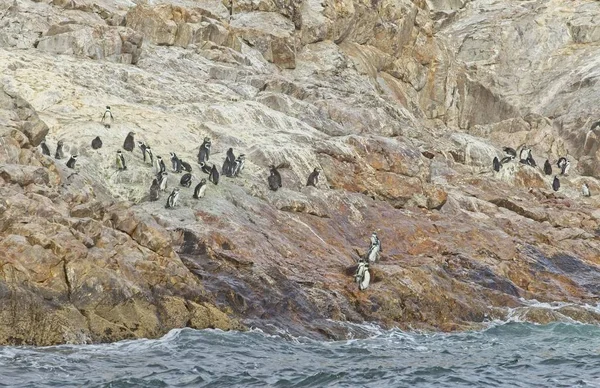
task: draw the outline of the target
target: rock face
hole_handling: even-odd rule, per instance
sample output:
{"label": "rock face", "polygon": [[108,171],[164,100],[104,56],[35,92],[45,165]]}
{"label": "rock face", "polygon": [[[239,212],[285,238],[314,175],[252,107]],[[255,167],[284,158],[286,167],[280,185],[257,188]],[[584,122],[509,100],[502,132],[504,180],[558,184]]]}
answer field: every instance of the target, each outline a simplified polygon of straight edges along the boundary
{"label": "rock face", "polygon": [[[515,317],[536,322],[572,319],[598,323],[598,316],[585,308],[597,299],[600,270],[600,180],[600,112],[596,80],[600,77],[598,31],[592,21],[600,17],[599,3],[577,0],[566,5],[541,2],[385,0],[369,4],[358,1],[165,1],[135,4],[128,1],[21,1],[0,5],[0,65],[3,89],[0,95],[0,253],[0,343],[41,345],[158,336],[175,327],[238,329],[249,326],[284,328],[293,333],[342,339],[349,330],[339,322],[373,321],[388,327],[452,330],[479,328],[488,320]],[[244,171],[235,179],[222,174],[218,185],[208,182],[205,198],[192,199],[193,188],[205,175],[196,162],[198,148],[206,136],[213,144],[208,164],[221,170],[228,148],[247,157]],[[155,171],[138,149],[123,152],[128,169],[117,171],[115,157],[129,131],[167,162],[168,186],[157,201],[147,200]],[[372,283],[361,293],[351,278],[359,255],[365,254],[373,230],[383,242],[383,255],[372,267]],[[180,189],[180,204],[173,209],[165,209],[166,198],[182,177],[170,168],[169,151],[192,166],[192,187]],[[491,159],[503,157],[502,146],[517,148],[531,147],[537,167],[510,160],[494,173]],[[561,155],[570,158],[571,168],[556,193],[550,187]],[[266,183],[270,164],[280,166],[283,187],[272,192]],[[307,178],[316,166],[322,171],[318,187],[306,187]],[[115,117],[109,129],[99,122],[107,104]],[[64,143],[65,159],[53,159],[58,140]],[[79,155],[74,170],[65,165],[70,154]],[[551,176],[541,170],[547,158],[555,169]],[[44,139],[53,157],[41,155],[40,144]],[[98,135],[104,145],[95,151],[89,144]],[[581,185],[588,183],[593,196],[582,197]],[[558,309],[539,302],[561,303]]]}

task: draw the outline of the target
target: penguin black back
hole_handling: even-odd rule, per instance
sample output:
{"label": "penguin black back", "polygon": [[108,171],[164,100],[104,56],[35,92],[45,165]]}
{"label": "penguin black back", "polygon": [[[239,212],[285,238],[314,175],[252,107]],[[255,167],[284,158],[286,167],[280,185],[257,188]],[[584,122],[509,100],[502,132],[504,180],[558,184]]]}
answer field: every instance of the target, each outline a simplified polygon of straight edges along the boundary
{"label": "penguin black back", "polygon": [[74,169],[75,167],[76,161],[77,159],[77,155],[72,155],[69,159],[66,164],[68,168]]}
{"label": "penguin black back", "polygon": [[198,163],[200,164],[209,160],[211,145],[211,141],[209,137],[205,137],[203,142],[201,146],[200,147],[198,155]]}
{"label": "penguin black back", "polygon": [[183,175],[180,180],[180,184],[184,187],[190,188],[192,181],[192,177],[191,173],[187,173]]}
{"label": "penguin black back", "polygon": [[158,181],[157,178],[154,178],[150,188],[150,201],[156,201],[160,198],[159,197],[160,186]]}
{"label": "penguin black back", "polygon": [[268,182],[270,190],[277,191],[281,186],[282,188],[282,181],[281,176],[277,169],[274,165],[270,165],[270,174],[268,178]]}
{"label": "penguin black back", "polygon": [[97,136],[92,140],[91,145],[92,149],[99,149],[101,148],[103,144],[102,141],[99,136]]}
{"label": "penguin black back", "polygon": [[45,141],[43,141],[40,143],[41,151],[42,149],[42,154],[45,155],[50,156],[50,151]]}
{"label": "penguin black back", "polygon": [[126,151],[132,152],[135,147],[134,137],[135,133],[133,132],[129,132],[124,142],[123,147]]}
{"label": "penguin black back", "polygon": [[213,184],[217,185],[219,181],[219,173],[216,167],[217,166],[213,164],[211,171],[211,172],[209,175],[209,179]]}
{"label": "penguin black back", "polygon": [[498,158],[499,157],[494,157],[493,162],[493,167],[494,171],[499,172],[500,168],[500,162]]}
{"label": "penguin black back", "polygon": [[311,186],[316,187],[317,182],[318,184],[319,174],[319,168],[315,168],[311,174],[309,175],[306,186]]}
{"label": "penguin black back", "polygon": [[552,168],[551,164],[548,159],[547,159],[544,164],[544,173],[547,175],[552,175]]}
{"label": "penguin black back", "polygon": [[560,187],[560,182],[557,176],[555,176],[552,185],[552,187],[554,191],[558,191]]}
{"label": "penguin black back", "polygon": [[55,154],[55,159],[62,159],[64,156],[63,146],[63,142],[64,141],[60,140],[57,143],[57,148]]}

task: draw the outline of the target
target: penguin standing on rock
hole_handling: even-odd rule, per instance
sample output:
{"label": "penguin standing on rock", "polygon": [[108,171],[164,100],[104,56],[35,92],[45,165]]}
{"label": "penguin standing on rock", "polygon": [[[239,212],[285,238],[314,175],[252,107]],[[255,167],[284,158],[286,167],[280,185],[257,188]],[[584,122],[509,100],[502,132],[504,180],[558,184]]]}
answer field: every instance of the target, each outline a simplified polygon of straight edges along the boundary
{"label": "penguin standing on rock", "polygon": [[182,168],[180,159],[179,159],[175,153],[171,152],[170,154],[171,158],[172,168],[175,173],[178,173],[182,172]]}
{"label": "penguin standing on rock", "polygon": [[59,140],[57,143],[57,148],[55,154],[55,159],[60,159],[64,158],[64,153],[63,146],[64,144],[62,140]]}
{"label": "penguin standing on rock", "polygon": [[567,175],[570,166],[570,162],[564,157],[560,157],[557,163],[557,165],[561,171],[561,175]]}
{"label": "penguin standing on rock", "polygon": [[306,186],[311,186],[316,187],[317,183],[318,184],[320,172],[320,169],[317,167],[318,168],[314,168],[313,172],[309,175]]}
{"label": "penguin standing on rock", "polygon": [[544,173],[547,175],[552,175],[552,168],[551,164],[548,159],[547,159],[544,164]]}
{"label": "penguin standing on rock", "polygon": [[146,162],[146,149],[147,147],[145,143],[141,141],[138,141],[138,146],[140,149],[141,150],[144,162]]}
{"label": "penguin standing on rock", "polygon": [[76,161],[78,156],[76,155],[71,155],[71,156],[67,162],[66,164],[68,168],[74,169],[76,164]]}
{"label": "penguin standing on rock", "polygon": [[499,172],[501,166],[498,157],[494,157],[493,162],[493,167],[494,171]]}
{"label": "penguin standing on rock", "polygon": [[216,169],[216,165],[213,164],[211,171],[209,175],[209,182],[210,180],[213,184],[217,185],[219,181],[219,173],[217,167]]}
{"label": "penguin standing on rock", "polygon": [[504,147],[503,150],[505,153],[507,155],[500,160],[500,164],[503,165],[515,159],[516,157],[516,152],[513,148],[509,147]]}
{"label": "penguin standing on rock", "polygon": [[43,141],[40,143],[41,151],[42,149],[42,154],[45,155],[50,156],[50,151],[45,141]]}
{"label": "penguin standing on rock", "polygon": [[161,156],[157,156],[155,160],[155,172],[158,174],[164,172],[166,172],[166,167],[164,161],[163,161]]}
{"label": "penguin standing on rock", "polygon": [[379,258],[381,251],[382,253],[382,248],[381,243],[378,237],[374,231],[371,236],[371,241],[369,249],[367,253],[366,258],[367,258],[369,263],[373,263],[377,261]]}
{"label": "penguin standing on rock", "polygon": [[150,188],[150,201],[157,201],[159,198],[160,185],[157,178],[154,178]]}
{"label": "penguin standing on rock", "polygon": [[582,186],[582,192],[583,196],[588,197],[592,196],[591,195],[589,187],[585,181]]}
{"label": "penguin standing on rock", "polygon": [[244,167],[245,163],[245,154],[241,154],[235,159],[233,171],[233,176],[237,177],[242,171]]}
{"label": "penguin standing on rock", "polygon": [[99,136],[97,136],[92,140],[91,145],[92,149],[96,150],[101,148],[103,144],[102,141]]}
{"label": "penguin standing on rock", "polygon": [[227,151],[225,160],[222,169],[221,173],[228,177],[232,177],[235,164],[235,162],[236,158],[233,152],[233,148],[229,148]]}
{"label": "penguin standing on rock", "polygon": [[560,182],[557,176],[555,176],[553,180],[552,187],[554,191],[558,191],[560,187]]}
{"label": "penguin standing on rock", "polygon": [[519,153],[519,158],[521,163],[526,164],[527,164],[527,159],[531,151],[526,145],[523,145]]}
{"label": "penguin standing on rock", "polygon": [[134,137],[135,133],[133,132],[129,132],[124,142],[123,147],[126,151],[132,152],[135,147]]}
{"label": "penguin standing on rock", "polygon": [[110,106],[106,106],[106,109],[102,117],[102,118],[101,122],[104,124],[105,128],[110,128],[111,125],[114,119]]}
{"label": "penguin standing on rock", "polygon": [[207,183],[205,178],[203,178],[196,186],[194,190],[193,198],[196,199],[203,198],[205,194]]}
{"label": "penguin standing on rock", "polygon": [[528,154],[526,160],[526,164],[533,167],[537,167],[537,165],[533,157],[532,156],[532,152],[530,148],[528,151]]}
{"label": "penguin standing on rock", "polygon": [[270,174],[268,178],[268,182],[270,190],[277,191],[281,186],[282,188],[282,181],[281,176],[277,169],[274,165],[270,165]]}
{"label": "penguin standing on rock", "polygon": [[167,200],[167,202],[165,208],[173,208],[177,205],[179,197],[179,191],[180,189],[176,187],[173,190],[169,196]]}
{"label": "penguin standing on rock", "polygon": [[359,287],[359,290],[363,291],[363,290],[367,289],[370,283],[369,262],[361,259],[358,264],[357,270],[355,274],[355,280]]}
{"label": "penguin standing on rock", "polygon": [[198,163],[200,164],[209,160],[211,145],[211,141],[209,137],[205,137],[203,142],[201,146],[200,147],[198,155]]}
{"label": "penguin standing on rock", "polygon": [[162,191],[166,191],[167,187],[168,177],[168,173],[165,171],[164,171],[157,174],[157,178],[159,185],[159,189]]}
{"label": "penguin standing on rock", "polygon": [[146,147],[144,155],[144,162],[146,162],[147,158],[150,162],[150,164],[154,164],[154,158],[153,153],[150,146],[146,145]]}
{"label": "penguin standing on rock", "polygon": [[192,177],[191,173],[186,173],[181,177],[180,182],[181,186],[189,188],[191,185],[192,181]]}
{"label": "penguin standing on rock", "polygon": [[116,161],[117,169],[121,171],[127,169],[125,161],[124,156],[121,151],[122,150],[118,150],[117,153],[116,157]]}

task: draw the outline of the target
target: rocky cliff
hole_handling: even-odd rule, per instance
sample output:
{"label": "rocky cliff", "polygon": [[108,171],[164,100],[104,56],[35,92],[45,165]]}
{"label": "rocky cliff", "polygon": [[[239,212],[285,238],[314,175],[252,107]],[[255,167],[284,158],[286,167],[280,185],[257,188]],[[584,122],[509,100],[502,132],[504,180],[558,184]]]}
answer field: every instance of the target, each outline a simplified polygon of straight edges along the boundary
{"label": "rocky cliff", "polygon": [[[600,275],[600,187],[599,120],[600,34],[598,1],[396,0],[365,1],[353,0],[202,0],[196,1],[14,0],[0,3],[0,67],[2,71],[0,99],[0,343],[41,345],[158,336],[175,327],[238,329],[252,327],[336,338],[354,335],[343,322],[371,322],[408,329],[458,330],[481,327],[488,320],[513,318],[538,322],[574,319],[597,324],[600,318],[589,306],[597,303]],[[180,206],[165,210],[166,192],[155,203],[147,198],[155,171],[138,150],[124,151],[128,169],[117,171],[114,158],[129,131],[169,162],[169,151],[193,165],[192,188],[181,188]],[[205,176],[195,159],[204,136],[213,139],[210,161],[220,168],[228,148],[246,155],[246,167],[238,178],[221,177],[218,185],[209,184],[204,199],[192,199],[193,187]],[[358,257],[365,252],[372,231],[377,231],[383,246],[382,259],[372,267],[372,286],[360,293],[351,276]],[[553,175],[513,160],[494,173],[491,159],[503,156],[502,146],[518,147],[529,145],[540,167],[547,158],[555,165]],[[267,186],[268,166],[282,164],[283,187],[274,193]],[[550,188],[561,155],[572,161],[557,193]],[[306,179],[315,166],[323,170],[317,187],[306,187]],[[100,123],[105,106],[110,104],[115,120],[109,129]],[[57,141],[63,141],[66,158],[54,159]],[[180,174],[169,172],[168,187],[178,187]],[[65,166],[70,153],[78,155],[75,170]],[[42,155],[40,145],[44,138],[53,156]],[[100,150],[89,146],[97,135],[104,141]],[[582,182],[588,183],[593,196],[582,197]]]}

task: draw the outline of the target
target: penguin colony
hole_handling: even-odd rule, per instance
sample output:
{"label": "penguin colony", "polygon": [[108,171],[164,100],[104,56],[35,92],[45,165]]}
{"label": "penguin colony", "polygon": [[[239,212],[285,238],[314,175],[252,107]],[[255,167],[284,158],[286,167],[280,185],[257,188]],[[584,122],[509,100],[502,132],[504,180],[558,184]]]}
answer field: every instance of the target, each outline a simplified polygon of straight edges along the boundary
{"label": "penguin colony", "polygon": [[[499,172],[504,165],[513,161],[519,156],[519,163],[533,167],[537,167],[537,164],[532,155],[531,148],[526,145],[520,147],[518,154],[514,148],[508,147],[502,147],[505,155],[501,160],[497,156],[492,159],[492,167],[495,172]],[[570,161],[565,157],[560,157],[556,164],[560,173],[554,176],[551,186],[555,192],[559,190],[561,186],[560,182],[559,175],[568,175],[570,165]],[[550,160],[546,159],[543,169],[545,175],[553,175],[553,168]],[[586,182],[581,187],[582,195],[587,197],[591,196],[589,187]]]}
{"label": "penguin colony", "polygon": [[[210,137],[205,137],[199,148],[197,159],[201,172],[208,175],[208,180],[217,186],[221,175],[228,177],[237,177],[243,172],[245,161],[245,155],[241,154],[236,157],[232,148],[228,148],[220,173],[214,162],[210,168],[208,164],[210,158],[212,143]],[[156,176],[152,181],[149,191],[149,201],[159,201],[160,192],[167,192],[168,173],[166,166],[161,156],[153,154],[150,146],[139,140],[137,144],[141,152],[144,163],[148,163],[154,168]],[[360,291],[366,290],[370,283],[369,266],[378,261],[382,250],[381,242],[374,231],[371,236],[368,251],[359,259],[354,278]],[[494,171],[499,172],[504,165],[513,161],[518,157],[520,163],[533,167],[537,167],[530,148],[524,144],[518,151],[510,147],[503,147],[505,155],[502,159],[495,157],[492,162]],[[182,187],[190,188],[195,177],[192,173],[192,166],[178,157],[175,153],[171,151],[170,158],[173,173],[184,173],[179,181]],[[283,166],[269,165],[270,172],[267,178],[267,183],[270,190],[275,191],[282,187],[282,177],[278,170]],[[174,187],[168,197],[165,208],[170,209],[178,206],[180,195],[180,187]],[[207,178],[202,178],[194,188],[193,199],[199,199],[204,197],[207,189]],[[321,169],[315,167],[308,177],[306,186],[317,187]],[[567,175],[570,167],[570,161],[565,157],[560,157],[556,163],[561,175]],[[106,106],[101,122],[106,128],[110,128],[114,120],[110,106]],[[132,153],[135,147],[134,133],[130,131],[124,141],[123,149]],[[116,167],[119,172],[127,169],[125,158],[121,150],[117,150],[116,159]],[[64,141],[58,140],[54,157],[59,160],[64,158]],[[102,141],[98,135],[91,141],[91,148],[95,150],[100,149],[103,145]],[[78,155],[71,155],[66,163],[67,168],[75,169]],[[545,175],[552,175],[553,171],[550,161],[546,160],[543,167]],[[43,140],[40,144],[42,155],[51,156],[50,150]],[[555,175],[552,184],[553,191],[558,191],[560,187],[559,175]],[[581,188],[583,196],[591,196],[588,184],[584,182]],[[595,124],[600,126],[600,122]]]}

